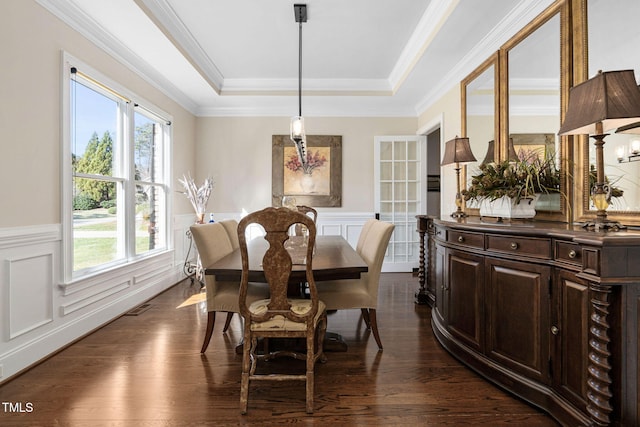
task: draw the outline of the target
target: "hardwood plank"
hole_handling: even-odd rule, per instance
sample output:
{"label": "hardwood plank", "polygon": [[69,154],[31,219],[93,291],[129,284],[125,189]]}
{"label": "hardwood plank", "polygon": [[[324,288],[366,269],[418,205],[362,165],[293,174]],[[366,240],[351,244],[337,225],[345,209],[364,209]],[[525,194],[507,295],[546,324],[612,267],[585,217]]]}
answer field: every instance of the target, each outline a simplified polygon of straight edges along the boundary
{"label": "hardwood plank", "polygon": [[[15,426],[198,426],[252,424],[358,425],[501,426],[558,426],[556,422],[542,412],[497,388],[460,364],[440,347],[431,331],[430,308],[413,304],[413,295],[418,286],[417,278],[403,273],[382,274],[377,322],[386,348],[379,353],[374,338],[364,327],[359,310],[340,311],[329,315],[329,329],[341,334],[350,347],[346,353],[328,353],[328,363],[316,367],[316,391],[315,414],[305,414],[303,382],[259,383],[251,386],[248,416],[240,415],[239,406],[241,359],[234,351],[241,337],[241,323],[236,315],[227,334],[220,333],[224,315],[220,314],[209,349],[204,356],[199,351],[206,324],[206,311],[201,303],[176,308],[198,290],[185,280],[150,301],[151,307],[140,315],[119,318],[0,387],[0,402],[29,402],[34,406],[31,413],[12,413],[0,410],[0,424]],[[270,363],[275,368],[293,370],[303,366],[285,358]]]}

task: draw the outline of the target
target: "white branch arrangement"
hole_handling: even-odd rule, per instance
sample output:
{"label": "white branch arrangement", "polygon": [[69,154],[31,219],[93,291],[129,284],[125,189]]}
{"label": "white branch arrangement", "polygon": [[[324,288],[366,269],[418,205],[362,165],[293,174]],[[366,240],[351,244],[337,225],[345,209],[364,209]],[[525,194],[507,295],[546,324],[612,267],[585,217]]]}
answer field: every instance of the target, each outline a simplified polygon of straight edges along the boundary
{"label": "white branch arrangement", "polygon": [[214,181],[210,176],[206,178],[201,187],[197,187],[190,173],[187,175],[183,175],[183,179],[179,179],[179,182],[183,185],[184,191],[181,191],[190,201],[198,216],[204,215],[209,198],[214,185]]}

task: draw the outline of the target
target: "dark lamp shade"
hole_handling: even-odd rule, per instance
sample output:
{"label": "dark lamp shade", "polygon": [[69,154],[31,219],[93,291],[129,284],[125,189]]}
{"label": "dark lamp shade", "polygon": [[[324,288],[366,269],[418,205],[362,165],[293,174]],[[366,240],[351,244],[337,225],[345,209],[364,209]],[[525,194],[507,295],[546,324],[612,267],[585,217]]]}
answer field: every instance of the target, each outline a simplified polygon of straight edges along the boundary
{"label": "dark lamp shade", "polygon": [[442,166],[454,163],[472,162],[476,160],[471,150],[469,143],[469,138],[461,138],[458,137],[446,142],[444,156],[441,164]]}
{"label": "dark lamp shade", "polygon": [[[491,163],[495,163],[495,141],[491,139],[488,144],[487,152],[484,159],[482,163],[484,164]],[[518,156],[515,150],[513,143],[513,138],[509,138],[508,151],[509,149],[509,161],[518,161]]]}
{"label": "dark lamp shade", "polygon": [[622,70],[620,71],[600,72],[594,77],[571,88],[569,95],[569,101],[566,115],[558,134],[562,135],[595,134],[600,133],[595,124],[602,123],[602,133],[640,121],[640,90],[637,85],[633,70]]}
{"label": "dark lamp shade", "polygon": [[484,159],[482,163],[484,164],[493,163],[495,158],[495,142],[496,141],[492,140],[488,142],[487,152]]}

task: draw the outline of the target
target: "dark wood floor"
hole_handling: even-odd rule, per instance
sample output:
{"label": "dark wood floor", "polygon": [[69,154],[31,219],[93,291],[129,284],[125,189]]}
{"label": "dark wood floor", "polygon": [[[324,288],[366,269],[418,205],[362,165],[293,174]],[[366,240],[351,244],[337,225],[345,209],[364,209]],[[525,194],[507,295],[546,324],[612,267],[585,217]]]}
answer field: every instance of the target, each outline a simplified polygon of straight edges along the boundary
{"label": "dark wood floor", "polygon": [[0,387],[0,402],[19,402],[32,405],[32,412],[10,413],[0,408],[0,426],[135,426],[272,425],[294,424],[327,425],[531,426],[557,426],[550,417],[490,384],[459,363],[439,346],[431,331],[430,308],[412,303],[417,280],[409,274],[392,273],[382,276],[378,320],[384,351],[378,352],[375,340],[363,327],[359,310],[342,311],[329,315],[329,329],[342,334],[350,347],[347,353],[328,353],[328,362],[316,368],[315,414],[306,415],[303,383],[259,383],[250,389],[248,416],[239,413],[240,357],[233,352],[241,334],[237,315],[228,334],[223,335],[220,328],[224,318],[220,315],[209,349],[203,357],[199,352],[206,322],[204,302],[176,308],[197,291],[186,280],[150,301],[150,308],[136,316],[123,316]]}

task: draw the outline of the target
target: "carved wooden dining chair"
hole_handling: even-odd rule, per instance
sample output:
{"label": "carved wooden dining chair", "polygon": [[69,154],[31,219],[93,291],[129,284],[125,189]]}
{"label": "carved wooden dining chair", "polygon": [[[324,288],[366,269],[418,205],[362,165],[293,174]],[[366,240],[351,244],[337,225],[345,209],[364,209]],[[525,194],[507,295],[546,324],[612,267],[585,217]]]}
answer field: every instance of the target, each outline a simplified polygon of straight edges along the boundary
{"label": "carved wooden dining chair", "polygon": [[[271,207],[246,215],[239,223],[238,230],[243,269],[239,298],[240,312],[244,319],[244,345],[243,350],[240,405],[242,414],[246,414],[248,405],[249,385],[252,380],[274,380],[279,381],[304,380],[306,384],[306,412],[312,414],[314,402],[314,367],[318,360],[324,361],[323,342],[326,329],[326,314],[325,305],[318,297],[312,270],[312,257],[316,234],[316,229],[313,220],[305,215],[287,208],[276,208]],[[247,299],[248,291],[249,260],[245,232],[246,228],[252,224],[259,224],[264,228],[265,234],[264,238],[269,242],[269,246],[262,260],[262,266],[270,292],[270,298],[251,302]],[[256,374],[257,363],[279,356],[289,356],[306,361],[306,374]],[[305,274],[310,290],[310,299],[291,298],[287,294],[289,278],[294,264],[305,264]],[[269,338],[304,339],[306,344],[306,355],[289,350],[272,350],[268,344]],[[299,222],[309,229],[307,244],[297,244],[293,259],[285,244],[290,239],[289,228]],[[262,339],[263,351],[258,351],[258,339]]]}
{"label": "carved wooden dining chair", "polygon": [[380,351],[383,349],[377,325],[377,313],[379,280],[384,257],[395,225],[374,219],[370,219],[364,225],[357,243],[356,250],[367,264],[369,270],[358,279],[351,279],[331,281],[323,281],[319,293],[320,298],[324,301],[328,310],[339,310],[360,308],[366,327],[372,331]]}
{"label": "carved wooden dining chair", "polygon": [[[201,352],[205,353],[212,336],[215,323],[216,311],[226,312],[227,316],[223,330],[226,333],[234,313],[239,313],[238,297],[239,293],[239,282],[227,282],[217,281],[214,275],[205,275],[205,287],[208,317],[206,330]],[[234,250],[224,226],[220,223],[194,224],[189,228],[192,235],[201,260],[202,266],[206,267],[229,254]],[[263,284],[252,284],[247,294],[250,301],[264,298],[268,296],[268,288]]]}
{"label": "carved wooden dining chair", "polygon": [[[313,220],[314,224],[316,224],[318,215],[317,210],[311,207],[303,205],[297,205],[296,207],[299,212],[304,214],[308,216]],[[295,235],[300,236],[304,234],[304,227],[300,224],[295,225]]]}

